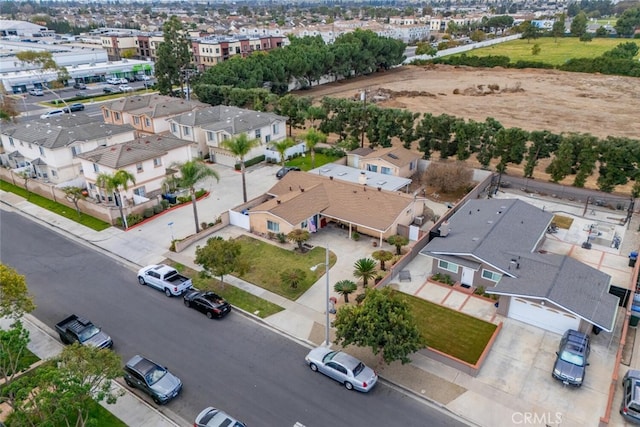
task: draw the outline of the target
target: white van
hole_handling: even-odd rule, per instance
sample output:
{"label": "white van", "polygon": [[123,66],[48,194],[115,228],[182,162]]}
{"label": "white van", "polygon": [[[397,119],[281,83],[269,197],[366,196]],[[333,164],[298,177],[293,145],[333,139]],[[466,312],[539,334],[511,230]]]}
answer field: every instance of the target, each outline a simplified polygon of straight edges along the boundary
{"label": "white van", "polygon": [[45,119],[54,117],[62,115],[66,114],[65,113],[62,109],[55,109],[57,110],[52,110],[45,113],[40,116],[41,119]]}

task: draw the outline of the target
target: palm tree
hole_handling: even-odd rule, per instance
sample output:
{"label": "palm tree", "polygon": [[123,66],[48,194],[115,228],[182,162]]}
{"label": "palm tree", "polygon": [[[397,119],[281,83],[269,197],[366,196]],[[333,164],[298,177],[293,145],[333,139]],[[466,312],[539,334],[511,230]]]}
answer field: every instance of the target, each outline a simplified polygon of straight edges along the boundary
{"label": "palm tree", "polygon": [[338,293],[344,296],[345,303],[348,303],[348,295],[352,293],[357,289],[357,285],[355,282],[348,280],[341,280],[334,285],[334,290]]}
{"label": "palm tree", "polygon": [[280,141],[274,142],[273,141],[272,146],[280,155],[281,166],[284,167],[285,160],[285,153],[287,150],[295,145],[295,141],[291,138],[288,137]]}
{"label": "palm tree", "polygon": [[295,229],[287,234],[287,239],[293,242],[297,243],[299,251],[302,252],[303,247],[303,243],[310,239],[310,235],[309,231],[301,229]]}
{"label": "palm tree", "polygon": [[303,282],[306,278],[306,272],[300,269],[289,269],[282,272],[280,276],[283,283],[292,289],[297,289],[298,285]]}
{"label": "palm tree", "polygon": [[409,239],[406,237],[399,235],[393,235],[388,238],[387,241],[390,245],[392,245],[396,247],[396,253],[397,255],[401,255],[401,247],[406,245],[409,243]]}
{"label": "palm tree", "polygon": [[315,165],[315,150],[314,152],[315,146],[319,143],[325,143],[327,139],[326,135],[320,131],[316,130],[315,128],[311,127],[308,132],[304,136],[307,147],[310,151],[311,159],[311,169],[314,169]]}
{"label": "palm tree", "polygon": [[122,199],[120,191],[123,190],[128,190],[129,183],[134,184],[136,183],[135,176],[131,173],[125,170],[118,170],[112,175],[105,173],[101,173],[97,176],[96,181],[97,186],[104,189],[108,193],[113,193],[115,201],[118,206],[123,226],[126,230],[128,226],[124,213]]}
{"label": "palm tree", "polygon": [[260,139],[249,139],[246,133],[242,133],[236,137],[222,142],[223,147],[227,148],[229,151],[240,159],[240,163],[242,176],[243,198],[244,202],[247,203],[247,197],[245,175],[245,156],[254,148],[260,144]]}
{"label": "palm tree", "polygon": [[379,250],[372,253],[372,257],[376,260],[380,262],[381,268],[381,270],[386,271],[385,264],[386,261],[390,261],[394,256],[392,252],[385,250]]}
{"label": "palm tree", "polygon": [[208,167],[202,162],[196,160],[192,160],[184,163],[173,165],[172,168],[178,169],[180,176],[175,180],[180,188],[188,188],[191,196],[196,230],[197,234],[200,230],[196,203],[196,188],[197,183],[207,178],[213,177],[219,182],[219,174],[214,170]]}
{"label": "palm tree", "polygon": [[370,258],[362,258],[357,260],[354,265],[355,269],[353,273],[354,277],[363,279],[363,286],[366,287],[369,279],[375,278],[376,274],[376,261]]}

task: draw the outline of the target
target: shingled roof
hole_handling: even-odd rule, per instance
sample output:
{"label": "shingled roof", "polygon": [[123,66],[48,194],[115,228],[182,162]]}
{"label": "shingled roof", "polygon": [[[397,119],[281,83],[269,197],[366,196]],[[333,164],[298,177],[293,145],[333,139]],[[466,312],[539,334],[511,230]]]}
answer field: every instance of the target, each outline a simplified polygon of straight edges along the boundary
{"label": "shingled roof", "polygon": [[65,114],[65,115],[44,121],[34,121],[3,127],[2,134],[9,136],[17,140],[39,145],[45,148],[54,149],[64,147],[79,141],[93,141],[104,138],[133,131],[133,127],[129,125],[121,126],[96,122],[95,119],[83,114],[77,115],[73,115]]}
{"label": "shingled roof", "polygon": [[420,154],[418,154],[402,147],[389,147],[370,152],[362,157],[362,159],[367,160],[380,159],[399,167],[405,166],[411,162],[420,158]]}
{"label": "shingled roof", "polygon": [[152,118],[159,117],[166,117],[180,114],[191,111],[208,107],[210,105],[197,101],[189,101],[179,98],[153,94],[154,95],[132,96],[120,98],[102,106],[103,109],[121,112],[126,112],[132,115],[145,115]]}
{"label": "shingled roof", "polygon": [[184,146],[189,145],[189,141],[184,140],[168,136],[150,135],[128,142],[105,147],[101,147],[88,152],[79,154],[78,157],[97,164],[114,169],[118,169],[144,161],[156,158],[166,154],[170,150]]}
{"label": "shingled roof", "polygon": [[397,219],[414,201],[413,196],[404,193],[383,191],[375,188],[331,179],[328,177],[315,175],[304,172],[290,171],[275,185],[267,193],[275,198],[251,209],[250,213],[267,211],[293,225],[297,224],[318,213],[342,221],[384,232],[394,225]]}
{"label": "shingled roof", "polygon": [[270,113],[256,111],[230,106],[219,105],[176,116],[171,119],[172,122],[181,125],[199,127],[205,130],[214,131],[225,131],[232,135],[236,135],[247,132],[267,126],[277,121],[286,121],[286,117]]}

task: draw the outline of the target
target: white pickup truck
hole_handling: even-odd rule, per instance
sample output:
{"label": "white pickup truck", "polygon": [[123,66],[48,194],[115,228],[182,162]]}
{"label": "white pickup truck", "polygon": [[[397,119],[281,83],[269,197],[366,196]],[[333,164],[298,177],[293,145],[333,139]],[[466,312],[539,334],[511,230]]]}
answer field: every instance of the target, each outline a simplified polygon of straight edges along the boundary
{"label": "white pickup truck", "polygon": [[192,283],[191,279],[178,273],[176,269],[161,263],[160,265],[150,265],[143,268],[138,271],[138,282],[142,285],[148,285],[157,289],[164,291],[167,297],[176,296],[180,295],[192,288]]}

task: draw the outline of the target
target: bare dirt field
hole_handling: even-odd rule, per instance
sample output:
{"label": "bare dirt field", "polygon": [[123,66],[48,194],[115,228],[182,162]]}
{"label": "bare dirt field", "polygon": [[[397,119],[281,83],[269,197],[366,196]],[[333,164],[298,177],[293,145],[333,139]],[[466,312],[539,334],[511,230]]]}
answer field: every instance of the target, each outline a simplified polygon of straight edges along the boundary
{"label": "bare dirt field", "polygon": [[640,78],[531,69],[519,70],[496,68],[476,68],[439,65],[435,66],[406,66],[370,76],[323,85],[296,93],[302,96],[312,96],[317,102],[324,96],[359,99],[359,92],[367,89],[367,101],[375,102],[382,107],[406,109],[418,113],[447,114],[462,118],[482,121],[491,116],[506,127],[519,127],[528,131],[547,130],[556,133],[570,132],[587,133],[603,138],[610,135],[640,139]]}

